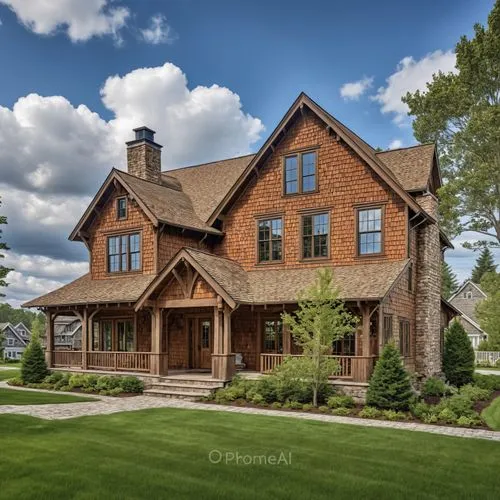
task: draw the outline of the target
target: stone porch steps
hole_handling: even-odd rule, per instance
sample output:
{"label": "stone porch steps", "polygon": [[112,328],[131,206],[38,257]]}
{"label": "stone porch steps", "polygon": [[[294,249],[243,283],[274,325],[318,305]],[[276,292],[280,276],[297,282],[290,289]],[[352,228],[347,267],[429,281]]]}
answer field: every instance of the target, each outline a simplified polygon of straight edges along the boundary
{"label": "stone porch steps", "polygon": [[205,396],[209,396],[214,391],[220,388],[224,387],[224,382],[206,377],[185,377],[174,376],[172,377],[162,377],[161,381],[153,383],[151,388],[144,391],[144,395],[168,398],[172,398],[190,400],[197,400]]}

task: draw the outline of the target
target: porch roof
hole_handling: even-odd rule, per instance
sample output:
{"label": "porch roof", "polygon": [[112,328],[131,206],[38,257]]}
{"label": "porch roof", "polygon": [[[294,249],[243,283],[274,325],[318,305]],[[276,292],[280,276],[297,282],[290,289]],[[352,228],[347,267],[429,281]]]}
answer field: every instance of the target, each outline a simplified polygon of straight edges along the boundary
{"label": "porch roof", "polygon": [[[235,261],[197,249],[183,248],[147,288],[135,307],[139,309],[146,299],[160,290],[164,285],[167,276],[179,261],[186,260],[198,270],[211,286],[220,290],[222,295],[237,303],[252,304],[295,303],[299,294],[304,288],[313,283],[317,275],[318,267],[291,269],[261,269],[253,271],[247,271]],[[409,259],[397,261],[332,267],[335,283],[340,291],[340,297],[344,300],[380,300],[386,295],[407,266]]]}
{"label": "porch roof", "polygon": [[62,287],[23,304],[22,307],[38,307],[61,306],[86,304],[135,302],[154,279],[156,275],[135,275],[115,277],[106,279],[92,280],[89,273],[77,279]]}

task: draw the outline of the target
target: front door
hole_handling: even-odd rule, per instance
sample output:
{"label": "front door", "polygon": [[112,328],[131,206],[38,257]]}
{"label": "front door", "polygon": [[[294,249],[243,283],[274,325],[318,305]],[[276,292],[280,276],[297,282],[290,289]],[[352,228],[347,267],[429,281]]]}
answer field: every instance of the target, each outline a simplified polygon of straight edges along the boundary
{"label": "front door", "polygon": [[197,320],[198,346],[198,368],[203,369],[211,369],[211,358],[213,337],[212,326],[212,322],[210,318],[200,318]]}

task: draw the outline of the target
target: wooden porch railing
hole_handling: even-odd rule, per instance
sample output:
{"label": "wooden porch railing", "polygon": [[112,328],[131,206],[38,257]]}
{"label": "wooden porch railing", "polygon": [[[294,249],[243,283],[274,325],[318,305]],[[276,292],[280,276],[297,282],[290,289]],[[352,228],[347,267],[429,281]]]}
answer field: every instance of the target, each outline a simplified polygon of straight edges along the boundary
{"label": "wooden porch railing", "polygon": [[52,352],[52,363],[54,367],[82,367],[82,351],[66,350],[56,350]]}
{"label": "wooden porch railing", "polygon": [[[339,378],[351,380],[357,382],[367,382],[372,374],[376,358],[375,356],[340,356],[332,355],[328,358],[336,359],[339,364],[339,373],[332,374],[332,378]],[[261,360],[260,369],[261,373],[268,373],[281,364],[285,356],[298,357],[302,355],[289,355],[266,353],[261,355]]]}
{"label": "wooden porch railing", "polygon": [[152,352],[133,352],[111,351],[92,351],[87,353],[87,367],[90,369],[113,370],[111,371],[121,370],[128,371],[149,372],[151,367],[150,362]]}

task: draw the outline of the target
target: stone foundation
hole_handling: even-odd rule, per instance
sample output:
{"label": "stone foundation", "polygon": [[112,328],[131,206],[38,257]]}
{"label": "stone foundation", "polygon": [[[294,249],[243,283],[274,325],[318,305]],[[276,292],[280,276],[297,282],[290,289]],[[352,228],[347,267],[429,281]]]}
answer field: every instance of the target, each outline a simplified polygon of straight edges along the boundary
{"label": "stone foundation", "polygon": [[341,392],[346,395],[353,397],[354,401],[360,404],[364,404],[366,400],[366,395],[368,387],[368,383],[354,382],[347,381],[341,380],[331,380],[330,383],[336,390]]}

